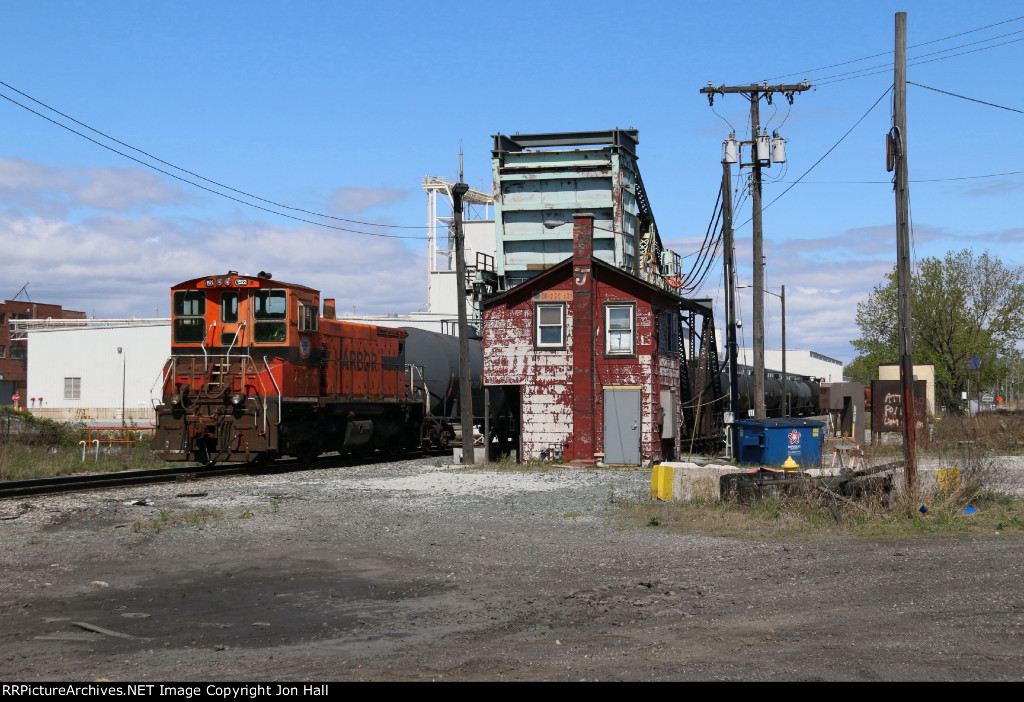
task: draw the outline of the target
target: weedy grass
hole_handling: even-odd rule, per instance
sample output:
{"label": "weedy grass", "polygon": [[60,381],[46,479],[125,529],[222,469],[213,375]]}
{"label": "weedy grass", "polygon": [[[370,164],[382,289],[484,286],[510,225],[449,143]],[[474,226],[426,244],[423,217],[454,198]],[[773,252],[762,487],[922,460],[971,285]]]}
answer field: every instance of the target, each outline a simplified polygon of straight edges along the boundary
{"label": "weedy grass", "polygon": [[26,446],[8,442],[0,444],[0,480],[17,480],[63,476],[90,473],[100,473],[130,470],[141,470],[166,467],[165,463],[144,445],[135,447],[130,453],[123,453],[117,448],[108,450],[101,446],[99,457],[94,459],[91,451],[83,462],[81,449],[50,447]]}
{"label": "weedy grass", "polygon": [[1002,410],[994,412],[981,412],[972,417],[950,414],[934,422],[921,438],[924,442],[923,449],[927,452],[940,455],[961,451],[964,442],[970,442],[987,450],[1005,455],[1019,455],[1024,453],[1024,411],[1016,410]]}
{"label": "weedy grass", "polygon": [[[148,447],[146,443],[137,443],[130,451],[123,445],[99,445],[99,455],[94,457],[92,445],[87,446],[87,455],[83,461],[81,442],[86,439],[85,426],[79,422],[60,422],[36,417],[29,413],[0,407],[0,480],[18,480],[82,474],[158,468],[166,465]],[[133,438],[139,438],[139,432],[133,432]]]}
{"label": "weedy grass", "polygon": [[798,494],[777,494],[746,504],[709,499],[697,499],[686,502],[662,502],[643,497],[619,501],[613,505],[624,526],[635,527],[657,525],[670,531],[749,539],[893,539],[939,537],[1004,537],[1024,535],[1024,502],[1019,485],[1008,484],[1008,477],[1014,474],[977,447],[962,447],[958,456],[950,456],[946,467],[957,467],[958,480],[908,494],[899,486],[889,493],[875,492],[855,497],[845,497],[813,487]]}
{"label": "weedy grass", "polygon": [[133,532],[157,534],[172,528],[184,528],[203,529],[210,521],[223,518],[224,514],[222,510],[210,508],[202,508],[197,510],[191,510],[179,512],[161,511],[158,517],[148,520],[139,520],[134,522],[132,526]]}
{"label": "weedy grass", "polygon": [[[696,500],[688,502],[624,501],[617,504],[617,513],[626,526],[657,525],[670,531],[747,539],[823,539],[840,538],[891,539],[927,537],[976,536],[974,537],[1024,535],[1024,498],[989,492],[977,492],[970,500],[934,493],[919,496],[918,501],[898,500],[895,505],[838,503],[830,506],[827,496],[774,496],[747,505],[711,500]],[[931,505],[924,514],[919,510],[922,504]],[[974,507],[974,514],[964,514],[966,507]],[[838,511],[842,521],[836,521],[832,508]]]}

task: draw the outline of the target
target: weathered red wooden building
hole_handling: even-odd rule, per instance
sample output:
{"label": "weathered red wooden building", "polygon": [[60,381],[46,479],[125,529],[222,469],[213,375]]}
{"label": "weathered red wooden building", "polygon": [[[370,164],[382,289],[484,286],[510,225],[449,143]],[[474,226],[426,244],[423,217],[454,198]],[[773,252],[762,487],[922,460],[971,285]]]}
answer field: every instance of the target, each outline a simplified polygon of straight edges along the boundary
{"label": "weathered red wooden building", "polygon": [[520,458],[559,458],[578,463],[640,464],[645,458],[670,459],[678,451],[680,374],[680,310],[684,303],[679,297],[594,257],[593,215],[574,214],[573,256],[484,303],[484,385],[500,387],[510,402],[518,403],[520,414]]}

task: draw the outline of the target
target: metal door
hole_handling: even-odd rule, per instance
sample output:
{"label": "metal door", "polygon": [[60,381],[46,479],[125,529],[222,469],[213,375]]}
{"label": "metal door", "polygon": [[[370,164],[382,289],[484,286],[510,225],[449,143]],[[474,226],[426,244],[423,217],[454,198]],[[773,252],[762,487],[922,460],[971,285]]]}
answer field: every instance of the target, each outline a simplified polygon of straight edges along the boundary
{"label": "metal door", "polygon": [[620,464],[639,465],[641,461],[640,441],[641,411],[641,398],[639,389],[604,389],[604,462],[610,464]]}

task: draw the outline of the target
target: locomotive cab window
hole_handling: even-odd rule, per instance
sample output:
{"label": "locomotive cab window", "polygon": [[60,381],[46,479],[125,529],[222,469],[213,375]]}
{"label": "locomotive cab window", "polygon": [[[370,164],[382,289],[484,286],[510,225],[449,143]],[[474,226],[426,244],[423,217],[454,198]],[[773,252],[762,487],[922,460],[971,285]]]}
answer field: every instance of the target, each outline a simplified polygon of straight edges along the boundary
{"label": "locomotive cab window", "polygon": [[318,332],[318,312],[317,307],[299,303],[299,309],[298,330],[301,332]]}
{"label": "locomotive cab window", "polygon": [[257,290],[252,298],[254,325],[253,339],[257,342],[264,343],[285,343],[287,334],[286,316],[287,308],[287,294],[285,290]]}
{"label": "locomotive cab window", "polygon": [[221,302],[220,306],[221,312],[221,321],[227,323],[236,323],[238,320],[238,292],[224,292],[221,296]]}
{"label": "locomotive cab window", "polygon": [[203,343],[205,339],[206,324],[205,319],[206,296],[205,292],[197,290],[173,292],[172,310],[174,318],[173,323],[173,341],[177,343]]}

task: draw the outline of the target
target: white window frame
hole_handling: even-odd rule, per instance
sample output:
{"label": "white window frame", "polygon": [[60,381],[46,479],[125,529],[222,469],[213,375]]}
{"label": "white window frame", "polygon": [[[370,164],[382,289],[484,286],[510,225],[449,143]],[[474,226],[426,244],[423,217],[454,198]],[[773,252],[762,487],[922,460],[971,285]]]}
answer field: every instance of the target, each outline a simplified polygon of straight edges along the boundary
{"label": "white window frame", "polygon": [[[605,315],[605,355],[616,357],[632,357],[636,355],[636,305],[632,302],[625,302],[621,303],[606,303],[604,307]],[[628,329],[612,329],[612,310],[628,310]],[[624,348],[618,343],[613,350],[613,338],[617,339],[624,331],[628,336],[628,348]]]}
{"label": "white window frame", "polygon": [[[534,308],[534,316],[535,348],[539,350],[566,349],[566,303],[543,303],[537,302]],[[558,310],[560,320],[558,325],[552,324],[541,324],[541,309],[554,309]],[[560,339],[556,342],[541,342],[542,337],[541,333],[542,327],[547,328],[552,328],[558,326],[560,333]]]}

